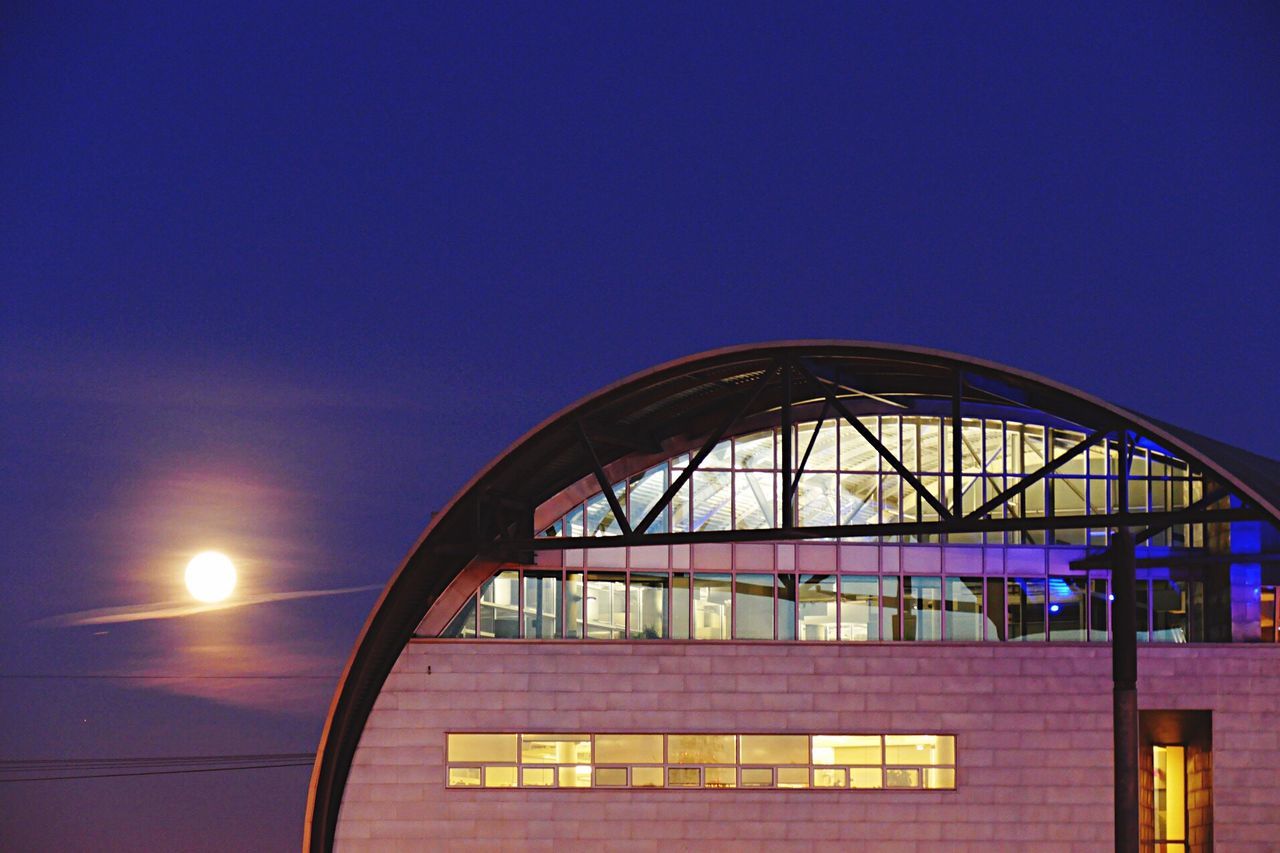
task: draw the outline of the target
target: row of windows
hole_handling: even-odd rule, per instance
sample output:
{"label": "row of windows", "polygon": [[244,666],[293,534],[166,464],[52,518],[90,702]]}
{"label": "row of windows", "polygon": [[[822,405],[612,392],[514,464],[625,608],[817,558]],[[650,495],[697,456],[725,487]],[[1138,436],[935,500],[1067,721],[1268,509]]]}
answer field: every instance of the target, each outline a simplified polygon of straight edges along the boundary
{"label": "row of windows", "polygon": [[873,734],[843,735],[774,734],[577,734],[451,733],[446,736],[449,787],[516,787],[747,788],[838,788],[955,789],[956,742],[952,735]]}
{"label": "row of windows", "polygon": [[[935,521],[939,516],[853,427],[828,421],[795,426],[794,465],[805,464],[797,485],[796,522],[801,527]],[[775,528],[779,523],[781,496],[779,428],[725,440],[716,446],[649,529],[654,533]],[[963,420],[962,508],[967,514],[1085,439],[1083,433],[994,420]],[[990,514],[994,517],[1038,518],[1103,514],[1120,510],[1117,443],[1109,442],[1095,446]],[[917,416],[868,416],[859,419],[945,506],[951,506],[951,420]],[[1200,497],[1203,483],[1184,462],[1154,451],[1136,450],[1126,497],[1131,512],[1182,509]],[[643,519],[690,460],[686,453],[612,487],[621,507],[633,523]],[[1107,545],[1108,532],[1105,528],[921,537],[923,541],[1024,544]],[[622,531],[605,495],[598,492],[544,531],[544,536],[610,536]],[[1203,546],[1202,525],[1179,525],[1157,534],[1147,544],[1154,546]]]}
{"label": "row of windows", "polygon": [[[510,570],[489,578],[440,635],[453,638],[777,640],[830,641],[1108,641],[1110,621],[1109,573],[1097,571],[1086,576],[1010,577],[717,572]],[[1205,630],[1204,584],[1155,575],[1137,580],[1139,641],[1202,642]]]}

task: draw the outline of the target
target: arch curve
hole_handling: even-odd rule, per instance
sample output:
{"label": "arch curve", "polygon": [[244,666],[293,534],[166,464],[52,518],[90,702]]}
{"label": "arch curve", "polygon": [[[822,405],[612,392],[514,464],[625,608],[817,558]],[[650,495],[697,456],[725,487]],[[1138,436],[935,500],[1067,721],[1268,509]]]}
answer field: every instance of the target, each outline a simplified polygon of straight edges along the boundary
{"label": "arch curve", "polygon": [[589,433],[602,467],[627,459],[665,458],[694,438],[712,434],[730,409],[742,419],[768,419],[780,404],[766,377],[783,360],[800,360],[813,377],[834,386],[840,396],[870,405],[911,407],[917,400],[949,398],[960,377],[967,401],[1029,408],[1087,428],[1131,429],[1201,467],[1274,522],[1280,520],[1280,463],[1158,421],[1036,374],[964,355],[925,348],[868,342],[816,340],[776,342],[723,348],[671,361],[622,379],[560,410],[524,435],[477,473],[433,518],[391,578],[366,621],[336,689],[324,727],[310,785],[304,831],[304,849],[330,850],[347,774],[366,719],[388,673],[413,631],[450,581],[476,557],[483,539],[501,529],[508,514],[533,520],[533,510],[547,498],[592,475],[595,465],[581,438]]}

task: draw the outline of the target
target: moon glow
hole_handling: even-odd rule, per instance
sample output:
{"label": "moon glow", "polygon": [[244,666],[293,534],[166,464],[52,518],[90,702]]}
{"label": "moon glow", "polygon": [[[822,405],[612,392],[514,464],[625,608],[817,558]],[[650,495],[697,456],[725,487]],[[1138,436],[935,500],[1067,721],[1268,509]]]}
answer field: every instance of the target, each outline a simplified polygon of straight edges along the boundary
{"label": "moon glow", "polygon": [[185,581],[188,589],[193,597],[202,602],[213,603],[225,600],[233,592],[236,582],[236,572],[232,561],[224,555],[214,550],[197,554],[188,564],[185,573]]}

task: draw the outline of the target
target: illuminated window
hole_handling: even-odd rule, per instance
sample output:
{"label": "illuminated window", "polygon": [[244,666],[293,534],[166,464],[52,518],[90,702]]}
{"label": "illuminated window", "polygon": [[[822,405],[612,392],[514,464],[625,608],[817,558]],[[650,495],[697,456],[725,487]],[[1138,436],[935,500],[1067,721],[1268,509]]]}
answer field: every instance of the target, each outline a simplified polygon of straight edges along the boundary
{"label": "illuminated window", "polygon": [[1155,850],[1159,853],[1184,853],[1187,849],[1187,815],[1185,746],[1157,745],[1153,747],[1154,832]]}
{"label": "illuminated window", "polygon": [[454,734],[446,736],[447,781],[448,787],[516,788],[633,788],[656,787],[798,789],[871,789],[886,788],[947,790],[956,788],[955,736],[927,734],[845,735],[677,733],[669,734]]}

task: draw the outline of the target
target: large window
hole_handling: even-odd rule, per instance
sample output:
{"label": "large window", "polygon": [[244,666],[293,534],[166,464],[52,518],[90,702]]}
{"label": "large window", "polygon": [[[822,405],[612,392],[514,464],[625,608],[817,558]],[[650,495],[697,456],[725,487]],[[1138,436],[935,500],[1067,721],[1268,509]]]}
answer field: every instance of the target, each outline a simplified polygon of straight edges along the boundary
{"label": "large window", "polygon": [[[655,570],[558,570],[504,568],[482,584],[438,636],[457,639],[714,640],[826,642],[907,641],[1000,641],[1107,642],[1112,598],[1107,572],[1031,577],[823,573],[776,571],[671,572]],[[1136,584],[1138,639],[1158,643],[1199,642],[1205,635],[1205,591],[1203,582],[1171,576],[1169,569],[1144,569]],[[1276,637],[1274,591],[1264,590],[1264,633]]]}
{"label": "large window", "polygon": [[[828,421],[794,425],[792,470],[804,469],[796,483],[795,523],[802,527],[937,520],[937,512],[849,423]],[[725,439],[715,446],[649,530],[654,533],[773,528],[780,524],[781,430],[773,429]],[[1086,438],[1083,432],[994,419],[964,419],[961,423],[960,505],[966,514],[1074,448]],[[1119,510],[1119,444],[1109,439],[1081,453],[992,513],[992,517],[1046,518],[1097,515]],[[954,503],[951,419],[924,415],[867,415],[858,419],[946,507]],[[1185,462],[1154,449],[1136,448],[1129,470],[1128,508],[1135,512],[1185,508],[1203,495],[1203,481]],[[689,465],[689,454],[682,454],[612,486],[618,502],[633,523],[646,516],[672,481]],[[1107,546],[1109,533],[1105,528],[950,534],[952,543]],[[603,492],[590,496],[544,530],[542,536],[616,536],[623,530]],[[1143,547],[1202,547],[1206,539],[1201,525],[1180,525],[1156,532]]]}
{"label": "large window", "polygon": [[874,789],[943,790],[956,788],[956,744],[954,735],[922,734],[762,734],[686,733],[451,733],[446,736],[447,786],[455,788],[649,788]]}

